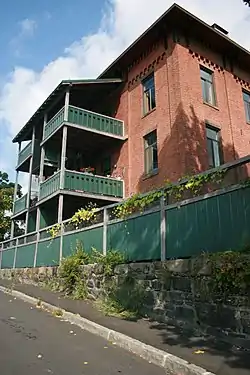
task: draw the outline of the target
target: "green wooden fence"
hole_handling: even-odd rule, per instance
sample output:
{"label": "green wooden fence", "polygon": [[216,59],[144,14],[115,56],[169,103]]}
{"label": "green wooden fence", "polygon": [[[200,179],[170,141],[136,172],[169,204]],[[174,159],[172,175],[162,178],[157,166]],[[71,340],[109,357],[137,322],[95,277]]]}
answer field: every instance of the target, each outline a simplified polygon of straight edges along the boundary
{"label": "green wooden fence", "polygon": [[214,252],[230,250],[237,250],[250,245],[250,187],[243,188],[238,186],[223,190],[176,204],[158,207],[152,210],[125,220],[112,220],[87,228],[62,234],[62,238],[59,236],[53,239],[49,238],[27,244],[23,244],[14,246],[12,241],[7,249],[8,243],[3,243],[4,247],[1,256],[1,268],[23,267],[44,266],[58,265],[61,257],[66,257],[75,249],[77,240],[81,241],[85,250],[90,251],[92,247],[100,251],[112,250],[118,250],[124,253],[130,261],[160,260],[172,258],[184,258],[196,255],[202,252]]}

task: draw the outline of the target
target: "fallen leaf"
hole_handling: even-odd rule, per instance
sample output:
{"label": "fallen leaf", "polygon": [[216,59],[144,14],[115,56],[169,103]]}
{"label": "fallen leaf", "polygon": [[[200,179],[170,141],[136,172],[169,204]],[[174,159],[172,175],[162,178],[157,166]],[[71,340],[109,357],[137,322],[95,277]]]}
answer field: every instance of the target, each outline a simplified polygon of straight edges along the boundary
{"label": "fallen leaf", "polygon": [[107,349],[109,347],[105,346],[104,345],[104,349]]}
{"label": "fallen leaf", "polygon": [[70,331],[70,334],[73,334],[74,332],[75,331]]}
{"label": "fallen leaf", "polygon": [[42,358],[42,355],[40,354],[36,357],[40,359]]}
{"label": "fallen leaf", "polygon": [[10,317],[11,320],[16,320],[16,318],[14,317]]}
{"label": "fallen leaf", "polygon": [[14,300],[16,300],[16,297],[14,297]]}
{"label": "fallen leaf", "polygon": [[197,350],[193,353],[196,354],[204,354],[204,351],[202,350]]}
{"label": "fallen leaf", "polygon": [[88,363],[89,362],[84,362],[84,365],[87,365]]}
{"label": "fallen leaf", "polygon": [[34,307],[30,307],[31,311],[33,308]]}
{"label": "fallen leaf", "polygon": [[116,345],[116,342],[112,342],[113,345]]}

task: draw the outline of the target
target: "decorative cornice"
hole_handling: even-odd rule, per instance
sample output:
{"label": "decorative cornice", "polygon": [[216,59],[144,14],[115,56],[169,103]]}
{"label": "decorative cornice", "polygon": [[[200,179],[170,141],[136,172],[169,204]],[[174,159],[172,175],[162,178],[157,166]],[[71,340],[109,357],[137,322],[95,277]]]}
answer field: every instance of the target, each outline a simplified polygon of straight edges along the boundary
{"label": "decorative cornice", "polygon": [[198,62],[203,64],[209,68],[213,70],[218,70],[216,71],[223,72],[224,70],[224,68],[218,64],[217,64],[213,62],[209,59],[196,52],[192,51],[194,50],[189,49],[189,52],[193,58],[197,59]]}
{"label": "decorative cornice", "polygon": [[239,83],[242,87],[242,88],[247,90],[250,91],[250,83],[246,81],[243,79],[242,79],[236,75],[234,75],[234,78],[238,84]]}
{"label": "decorative cornice", "polygon": [[163,60],[166,54],[165,50],[163,53],[162,53],[155,59],[146,67],[141,72],[131,79],[128,83],[128,88],[131,89],[131,87],[135,85],[138,81],[140,81],[149,74],[155,70],[157,65]]}

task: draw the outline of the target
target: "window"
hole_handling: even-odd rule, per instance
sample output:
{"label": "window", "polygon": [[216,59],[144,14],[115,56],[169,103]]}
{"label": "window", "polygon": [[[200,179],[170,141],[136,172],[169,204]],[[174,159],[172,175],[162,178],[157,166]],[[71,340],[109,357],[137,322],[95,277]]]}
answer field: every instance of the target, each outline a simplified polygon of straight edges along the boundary
{"label": "window", "polygon": [[152,172],[156,171],[158,168],[158,160],[157,141],[157,134],[155,130],[144,137],[144,145],[145,165],[145,174],[149,174]]}
{"label": "window", "polygon": [[245,110],[246,116],[246,120],[249,124],[250,122],[250,93],[246,92],[243,92],[243,98]]}
{"label": "window", "polygon": [[213,73],[210,71],[202,67],[200,69],[200,73],[202,88],[202,92],[203,100],[204,102],[215,106],[216,104],[214,88],[213,79]]}
{"label": "window", "polygon": [[143,107],[144,115],[146,114],[156,107],[155,92],[155,88],[154,75],[151,75],[146,78],[146,79],[142,81],[143,89]]}
{"label": "window", "polygon": [[209,168],[213,168],[217,167],[221,165],[221,156],[220,131],[217,129],[207,126],[206,125],[206,130],[207,146],[209,161]]}

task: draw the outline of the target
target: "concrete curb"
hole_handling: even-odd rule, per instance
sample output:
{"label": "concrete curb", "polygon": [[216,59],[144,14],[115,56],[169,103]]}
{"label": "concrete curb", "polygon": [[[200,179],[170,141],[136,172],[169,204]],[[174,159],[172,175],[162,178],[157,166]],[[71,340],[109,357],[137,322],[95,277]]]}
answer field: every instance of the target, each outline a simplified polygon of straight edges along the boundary
{"label": "concrete curb", "polygon": [[139,356],[149,362],[157,365],[163,368],[170,373],[181,375],[216,375],[198,366],[191,364],[180,358],[139,341],[123,334],[100,325],[82,317],[45,302],[41,301],[38,299],[25,294],[21,292],[0,286],[0,291],[18,298],[33,305],[38,306],[49,312],[56,314],[60,313],[61,318],[74,324],[84,330],[96,335],[100,336],[109,341],[111,341],[118,346]]}

